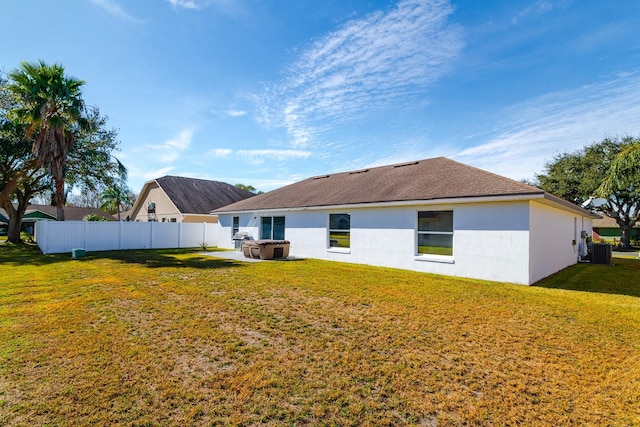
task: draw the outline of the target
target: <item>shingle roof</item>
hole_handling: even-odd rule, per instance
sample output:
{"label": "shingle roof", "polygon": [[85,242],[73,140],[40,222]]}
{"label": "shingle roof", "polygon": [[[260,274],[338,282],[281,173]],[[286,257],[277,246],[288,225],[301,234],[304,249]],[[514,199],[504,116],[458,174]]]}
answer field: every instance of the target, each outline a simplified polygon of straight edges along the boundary
{"label": "shingle roof", "polygon": [[202,214],[207,214],[213,210],[238,201],[254,196],[254,194],[230,184],[222,182],[190,178],[174,176],[165,176],[155,180],[158,184],[172,201],[181,213]]}
{"label": "shingle roof", "polygon": [[224,212],[265,209],[293,208],[386,202],[498,196],[511,195],[544,195],[544,191],[538,188],[448,159],[443,157],[360,170],[313,177],[261,195],[223,207],[216,212]]}

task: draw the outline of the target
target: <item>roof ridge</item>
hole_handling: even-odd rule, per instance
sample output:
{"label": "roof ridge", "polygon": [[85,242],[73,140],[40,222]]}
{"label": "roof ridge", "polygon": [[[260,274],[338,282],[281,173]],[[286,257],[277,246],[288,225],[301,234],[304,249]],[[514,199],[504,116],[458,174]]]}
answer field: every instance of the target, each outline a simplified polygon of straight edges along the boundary
{"label": "roof ridge", "polygon": [[374,171],[382,169],[389,169],[396,168],[400,166],[404,166],[415,165],[426,161],[430,161],[442,159],[451,160],[443,156],[437,156],[439,157],[428,158],[417,160],[410,160],[387,165],[373,166],[364,166],[360,168],[343,171],[336,172],[328,174],[328,173],[311,176],[304,180],[330,177],[339,175],[344,174],[353,174]]}
{"label": "roof ridge", "polygon": [[538,187],[533,186],[511,178],[489,171],[470,165],[451,159],[445,157],[441,157],[446,160],[468,168],[470,168],[485,174],[491,175],[498,178],[511,181],[526,188],[531,189],[537,190],[541,193],[547,193]]}
{"label": "roof ridge", "polygon": [[160,179],[167,178],[175,178],[194,181],[200,181],[213,182],[232,185],[222,181],[208,179],[188,177],[175,175],[165,175],[163,176],[155,179],[155,181],[162,180]]}

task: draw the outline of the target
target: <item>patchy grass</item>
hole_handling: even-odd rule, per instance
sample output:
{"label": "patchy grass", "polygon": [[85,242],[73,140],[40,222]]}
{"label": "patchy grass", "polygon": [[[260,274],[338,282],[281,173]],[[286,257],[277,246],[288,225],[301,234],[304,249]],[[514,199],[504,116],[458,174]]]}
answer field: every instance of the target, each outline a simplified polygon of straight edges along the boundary
{"label": "patchy grass", "polygon": [[640,297],[640,261],[636,259],[628,259],[624,257],[613,258],[614,265],[578,264],[562,271],[536,284],[543,287],[610,294],[619,294]]}
{"label": "patchy grass", "polygon": [[456,279],[404,271],[310,260],[292,262],[236,263],[181,250],[90,253],[86,259],[72,260],[69,255],[43,256],[29,248],[0,246],[0,425],[365,425],[639,425],[640,413],[640,301],[628,280],[638,281],[638,262],[623,260],[615,267],[577,265],[533,287]]}

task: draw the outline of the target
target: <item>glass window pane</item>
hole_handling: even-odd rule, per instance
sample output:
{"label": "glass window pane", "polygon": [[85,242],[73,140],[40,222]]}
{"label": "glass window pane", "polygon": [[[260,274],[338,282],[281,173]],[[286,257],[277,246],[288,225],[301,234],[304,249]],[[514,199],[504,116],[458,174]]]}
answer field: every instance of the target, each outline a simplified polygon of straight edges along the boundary
{"label": "glass window pane", "polygon": [[272,217],[262,217],[261,220],[261,229],[260,238],[263,239],[271,239],[271,235]]}
{"label": "glass window pane", "polygon": [[452,256],[453,254],[453,235],[429,234],[418,234],[418,253],[421,254],[445,255]]}
{"label": "glass window pane", "polygon": [[350,214],[330,214],[330,223],[329,228],[332,230],[350,230]]}
{"label": "glass window pane", "polygon": [[273,217],[273,239],[276,240],[284,240],[285,238],[285,217]]}
{"label": "glass window pane", "polygon": [[332,231],[330,234],[330,247],[346,248],[350,248],[350,232],[341,232]]}
{"label": "glass window pane", "polygon": [[428,231],[449,232],[453,232],[453,211],[426,211],[424,212],[418,212],[418,231]]}

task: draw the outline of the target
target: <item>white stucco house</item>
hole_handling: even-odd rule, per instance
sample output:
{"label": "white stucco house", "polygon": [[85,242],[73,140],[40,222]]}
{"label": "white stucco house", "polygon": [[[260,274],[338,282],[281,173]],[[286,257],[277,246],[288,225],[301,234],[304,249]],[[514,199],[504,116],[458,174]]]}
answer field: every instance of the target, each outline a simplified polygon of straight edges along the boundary
{"label": "white stucco house", "polygon": [[270,192],[240,201],[215,210],[221,226],[218,242],[219,247],[234,248],[233,234],[243,231],[255,239],[285,239],[291,242],[290,255],[336,261],[382,266],[455,276],[529,285],[578,261],[578,250],[585,237],[592,234],[592,220],[599,217],[578,206],[531,186],[441,157],[406,163],[313,177]]}

